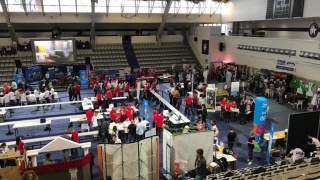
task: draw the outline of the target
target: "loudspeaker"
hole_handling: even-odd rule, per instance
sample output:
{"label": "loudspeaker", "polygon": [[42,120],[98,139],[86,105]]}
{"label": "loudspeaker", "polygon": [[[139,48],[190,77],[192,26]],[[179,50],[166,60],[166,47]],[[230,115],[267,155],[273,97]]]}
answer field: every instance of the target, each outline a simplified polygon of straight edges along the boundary
{"label": "loudspeaker", "polygon": [[86,65],[90,65],[90,57],[85,57],[85,63]]}
{"label": "loudspeaker", "polygon": [[198,38],[196,37],[194,37],[194,41],[197,42],[198,40]]}
{"label": "loudspeaker", "polygon": [[224,50],[224,44],[223,43],[219,43],[219,50],[222,51]]}
{"label": "loudspeaker", "polygon": [[40,123],[46,123],[46,119],[45,118],[41,118],[40,121]]}
{"label": "loudspeaker", "polygon": [[15,64],[16,68],[22,68],[22,65],[21,60],[15,60]]}

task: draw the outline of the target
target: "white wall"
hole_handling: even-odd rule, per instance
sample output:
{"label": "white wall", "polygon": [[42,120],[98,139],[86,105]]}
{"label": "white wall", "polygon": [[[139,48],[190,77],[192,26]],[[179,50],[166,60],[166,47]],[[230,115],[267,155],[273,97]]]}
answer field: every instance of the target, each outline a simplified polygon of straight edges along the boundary
{"label": "white wall", "polygon": [[131,36],[131,43],[155,43],[157,42],[156,37],[157,36],[153,35],[151,36]]}
{"label": "white wall", "polygon": [[320,15],[320,13],[319,8],[320,10],[320,5],[319,0],[305,0],[304,3],[304,10],[303,17],[319,17]]}
{"label": "white wall", "polygon": [[191,27],[188,32],[190,34],[188,35],[192,35],[209,36],[220,36],[221,34],[221,26],[200,26],[196,27]]}
{"label": "white wall", "polygon": [[[277,60],[285,60],[289,61],[296,62],[296,72],[288,72],[300,77],[302,77],[311,80],[318,80],[320,75],[320,61],[304,58],[299,57],[300,51],[304,51],[315,52],[320,53],[319,45],[319,41],[304,40],[296,39],[270,38],[241,37],[229,37],[225,37],[226,49],[226,54],[225,59],[228,61],[236,62],[236,64],[246,65],[260,69],[263,68],[278,71],[283,71],[276,68]],[[281,55],[261,52],[242,50],[237,50],[237,44],[251,45],[254,46],[270,47],[288,49],[292,49],[297,51],[297,56]]]}
{"label": "white wall", "polygon": [[163,35],[161,39],[162,42],[183,42],[183,36],[181,35]]}
{"label": "white wall", "polygon": [[0,38],[0,46],[11,46],[12,44],[11,38]]}
{"label": "white wall", "polygon": [[[241,22],[240,25],[240,34],[243,33],[248,33],[250,36],[252,28],[309,28],[309,26],[314,22],[318,22],[316,23],[320,24],[320,19],[319,17],[317,18],[309,18],[287,19],[271,20],[259,21],[251,21]],[[277,38],[279,37],[284,38],[305,39],[320,40],[320,35],[319,35],[315,38],[311,38],[309,35],[308,31],[265,31],[266,33],[266,37],[273,37]]]}
{"label": "white wall", "polygon": [[222,5],[222,14],[221,21],[224,22],[242,21],[255,20],[265,20],[266,18],[267,0],[233,0],[225,4],[224,2]]}
{"label": "white wall", "polygon": [[[198,60],[199,58],[201,66],[204,67],[205,61],[205,59],[208,59],[208,62],[212,62],[223,61],[225,58],[225,51],[220,52],[219,49],[219,44],[220,42],[224,43],[224,36],[204,36],[190,35],[188,38],[189,44],[191,48],[195,54]],[[202,40],[209,40],[209,53],[208,55],[204,54],[202,54]],[[198,38],[198,42],[194,41],[194,37],[196,37]]]}
{"label": "white wall", "polygon": [[121,44],[122,42],[122,36],[96,36],[96,43],[99,44]]}

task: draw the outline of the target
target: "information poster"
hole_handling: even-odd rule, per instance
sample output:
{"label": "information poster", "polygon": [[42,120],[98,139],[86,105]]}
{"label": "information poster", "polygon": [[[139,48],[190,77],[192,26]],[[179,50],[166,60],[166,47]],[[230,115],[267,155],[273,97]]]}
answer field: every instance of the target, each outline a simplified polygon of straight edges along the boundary
{"label": "information poster", "polygon": [[231,96],[234,96],[238,94],[239,93],[239,89],[240,83],[238,82],[232,82],[231,85]]}
{"label": "information poster", "polygon": [[214,85],[214,83],[212,88],[212,84],[210,88],[208,86],[206,93],[206,107],[208,112],[215,112],[216,106],[215,108],[216,104],[216,91]]}
{"label": "information poster", "polygon": [[17,84],[22,83],[23,85],[23,91],[25,91],[25,81],[24,74],[15,74],[14,77],[15,81]]}
{"label": "information poster", "polygon": [[49,67],[48,70],[49,75],[49,79],[55,79],[56,78],[55,75],[55,68],[53,67]]}
{"label": "information poster", "polygon": [[80,77],[80,81],[81,89],[87,89],[89,86],[88,75],[88,71],[86,70],[80,70],[79,73]]}
{"label": "information poster", "polygon": [[67,73],[69,76],[69,73],[72,77],[73,73],[73,66],[67,66]]}

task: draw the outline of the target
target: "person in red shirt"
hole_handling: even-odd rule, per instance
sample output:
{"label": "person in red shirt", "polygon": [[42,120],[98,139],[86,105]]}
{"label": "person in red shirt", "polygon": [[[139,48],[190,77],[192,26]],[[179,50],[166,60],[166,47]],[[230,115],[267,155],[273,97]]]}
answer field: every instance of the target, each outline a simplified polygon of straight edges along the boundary
{"label": "person in red shirt", "polygon": [[93,115],[94,117],[94,111],[93,113],[91,106],[88,111],[86,113],[86,118],[88,122],[88,125],[91,129],[92,119]]}
{"label": "person in red shirt", "polygon": [[122,96],[120,86],[118,85],[115,89],[116,98],[117,97],[121,97]]}
{"label": "person in red shirt", "polygon": [[17,136],[16,139],[16,147],[17,151],[19,151],[22,156],[24,153],[24,145],[25,145],[23,141],[22,143],[22,137],[21,136]]}
{"label": "person in red shirt", "polygon": [[96,97],[99,107],[101,106],[102,102],[102,96],[101,91],[98,91]]}
{"label": "person in red shirt", "polygon": [[6,82],[3,87],[3,93],[6,94],[10,91],[10,88],[7,84]]}
{"label": "person in red shirt", "polygon": [[197,106],[198,100],[199,102],[198,93],[196,92],[194,92],[193,99],[193,108],[196,108]]}
{"label": "person in red shirt", "polygon": [[112,102],[113,94],[111,90],[112,89],[108,89],[106,92],[107,101],[108,107]]}
{"label": "person in red shirt", "polygon": [[203,93],[203,96],[201,97],[206,97],[206,85],[203,85],[202,89]]}
{"label": "person in red shirt", "polygon": [[227,103],[227,98],[225,97],[224,96],[223,100],[220,101],[221,110],[220,113],[220,118],[224,119],[225,117],[224,118],[226,110],[225,108]]}
{"label": "person in red shirt", "polygon": [[149,99],[151,96],[150,88],[150,84],[148,82],[145,86],[145,93],[146,99]]}
{"label": "person in red shirt", "polygon": [[126,114],[130,121],[133,120],[133,116],[134,110],[131,106],[127,109]]}
{"label": "person in red shirt", "polygon": [[156,127],[156,115],[157,117],[159,113],[157,109],[154,109],[153,114],[153,127]]}
{"label": "person in red shirt", "polygon": [[118,123],[118,115],[115,113],[110,113],[110,120],[116,123]]}
{"label": "person in red shirt", "polygon": [[[69,129],[71,133],[71,140],[77,143],[79,143],[79,140],[78,133],[73,127],[69,127],[71,128]],[[71,151],[72,158],[77,158],[78,156],[78,149],[76,148],[72,148]]]}
{"label": "person in red shirt", "polygon": [[118,112],[117,111],[115,107],[114,107],[113,107],[110,112],[110,114]]}
{"label": "person in red shirt", "polygon": [[163,123],[163,119],[164,119],[162,115],[160,114],[159,114],[155,117],[156,131],[157,137],[158,135],[160,139],[161,136],[162,129]]}
{"label": "person in red shirt", "polygon": [[187,95],[185,98],[185,106],[186,104],[185,109],[185,114],[188,114],[188,118],[190,114],[190,110],[191,111],[193,116],[194,114],[192,106],[193,101],[188,92]]}
{"label": "person in red shirt", "polygon": [[109,83],[106,79],[104,82],[104,86],[105,90],[107,90],[108,84]]}
{"label": "person in red shirt", "polygon": [[230,123],[231,113],[231,109],[232,105],[231,102],[227,101],[227,103],[225,107],[226,113],[226,118],[225,119],[226,123]]}
{"label": "person in red shirt", "polygon": [[81,96],[80,91],[81,87],[77,82],[74,87],[76,95],[75,97],[75,101],[77,101],[77,97],[79,97],[79,100],[81,100]]}
{"label": "person in red shirt", "polygon": [[231,104],[231,108],[237,108],[237,105],[235,101],[234,100]]}

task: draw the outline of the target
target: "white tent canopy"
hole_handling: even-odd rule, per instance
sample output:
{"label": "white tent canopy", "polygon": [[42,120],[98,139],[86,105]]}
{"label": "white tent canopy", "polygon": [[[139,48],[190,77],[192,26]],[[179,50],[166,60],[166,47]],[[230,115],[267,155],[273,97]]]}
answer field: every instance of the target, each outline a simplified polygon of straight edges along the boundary
{"label": "white tent canopy", "polygon": [[66,149],[77,148],[82,146],[80,144],[69,140],[62,137],[59,137],[53,140],[49,143],[40,149],[39,152],[40,153],[46,152],[55,151]]}

